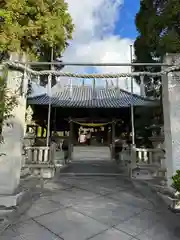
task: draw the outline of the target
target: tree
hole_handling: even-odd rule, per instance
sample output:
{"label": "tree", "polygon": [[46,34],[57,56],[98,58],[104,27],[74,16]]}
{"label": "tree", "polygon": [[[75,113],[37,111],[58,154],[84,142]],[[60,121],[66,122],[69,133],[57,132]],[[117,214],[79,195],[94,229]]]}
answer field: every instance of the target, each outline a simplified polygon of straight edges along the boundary
{"label": "tree", "polygon": [[[155,62],[162,62],[164,56],[167,52],[174,53],[180,52],[180,0],[143,0],[141,2],[140,9],[136,16],[135,22],[139,34],[134,44],[136,58],[136,62],[146,62],[150,63]],[[147,95],[153,96],[157,96],[161,95],[161,79],[156,77],[157,78],[150,78],[146,77],[145,82],[147,93]],[[143,70],[156,72],[162,70],[158,67],[136,67],[135,71]],[[139,83],[139,79],[137,78],[137,82]]]}
{"label": "tree", "polygon": [[[1,0],[0,3],[0,62],[7,59],[10,55],[11,52],[16,52],[19,54],[26,54],[30,60],[31,59],[50,61],[51,49],[54,48],[54,58],[62,55],[62,53],[67,46],[68,40],[72,39],[72,34],[74,26],[70,15],[68,12],[68,7],[67,3],[63,0]],[[0,85],[2,85],[1,90],[0,113],[5,111],[10,106],[2,103],[5,99],[7,104],[9,100],[5,98],[4,90],[6,90],[3,81],[0,81]]]}
{"label": "tree", "polygon": [[[135,22],[139,35],[136,39],[134,45],[136,58],[135,62],[140,62],[153,63],[158,62],[161,60],[156,50],[157,44],[157,39],[156,37],[159,27],[156,26],[156,29],[154,29],[157,21],[156,18],[156,13],[157,7],[155,7],[154,3],[155,1],[150,0],[146,0],[141,2],[140,9],[136,16]],[[160,92],[161,80],[159,77],[154,78],[146,76],[145,75],[144,79],[146,95],[149,96],[159,97],[160,96]],[[134,71],[146,71],[157,72],[161,69],[158,67],[157,67],[138,66],[134,68]],[[136,80],[139,85],[140,82],[140,78],[137,77]]]}
{"label": "tree", "polygon": [[[38,60],[40,62],[51,62],[55,61],[62,64],[61,65],[53,63],[53,67],[55,70],[60,70],[65,66],[63,65],[62,61],[58,60],[58,62],[57,59],[56,50],[54,48],[50,47],[46,48],[48,49],[43,49],[44,52],[41,53]],[[32,69],[33,69],[37,71],[48,70],[50,70],[52,66],[50,65],[43,65],[45,64],[39,65],[40,64],[32,66],[31,65]],[[40,78],[40,83],[43,87],[44,86],[48,83],[48,76],[44,75],[41,75]],[[54,76],[52,76],[52,86],[56,84],[56,77]]]}
{"label": "tree", "polygon": [[25,53],[31,58],[41,59],[42,58],[49,53],[49,49],[54,48],[56,56],[61,56],[61,55],[67,44],[67,41],[72,38],[73,27],[72,20],[68,12],[68,7],[67,3],[63,0],[2,0],[0,3],[0,16],[2,20],[0,27],[0,52],[3,53],[16,52],[21,53]]}

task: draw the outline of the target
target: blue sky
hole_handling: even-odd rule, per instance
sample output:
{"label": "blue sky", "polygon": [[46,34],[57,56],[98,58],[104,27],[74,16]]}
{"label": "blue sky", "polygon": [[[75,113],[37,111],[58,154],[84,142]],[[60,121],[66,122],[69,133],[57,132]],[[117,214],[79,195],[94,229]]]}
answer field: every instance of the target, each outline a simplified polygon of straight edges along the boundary
{"label": "blue sky", "polygon": [[[113,63],[121,63],[130,62],[130,47],[137,35],[135,24],[134,22],[135,16],[139,9],[140,4],[140,0],[82,0],[80,5],[76,3],[80,0],[67,0],[69,7],[69,11],[73,19],[75,26],[75,30],[71,44],[65,52],[64,57],[64,61],[73,62],[97,62],[102,63],[106,62]],[[105,73],[130,72],[130,67],[99,67],[93,68],[81,67],[66,67],[63,71],[96,73],[98,72]],[[127,80],[120,79],[118,86],[129,91],[130,85],[127,89]],[[135,84],[136,92],[139,92],[139,87]],[[98,83],[101,84],[105,81],[99,79]],[[92,82],[88,80],[87,83]]]}
{"label": "blue sky", "polygon": [[119,12],[119,18],[116,24],[115,30],[114,33],[119,35],[124,38],[128,38],[135,39],[137,35],[136,27],[134,22],[135,16],[139,9],[140,5],[140,0],[124,0],[124,3]]}

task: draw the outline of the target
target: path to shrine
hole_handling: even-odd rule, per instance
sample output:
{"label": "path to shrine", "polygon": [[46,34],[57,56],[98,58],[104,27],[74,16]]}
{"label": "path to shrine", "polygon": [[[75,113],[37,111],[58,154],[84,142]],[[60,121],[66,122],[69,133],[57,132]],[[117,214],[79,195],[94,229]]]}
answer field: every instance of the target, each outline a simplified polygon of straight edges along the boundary
{"label": "path to shrine", "polygon": [[[19,220],[15,225],[5,231],[3,236],[0,237],[1,240],[58,240],[62,239],[67,240],[85,240],[89,239],[96,240],[127,240],[131,239],[148,240],[180,240],[180,231],[179,216],[170,212],[162,201],[147,188],[139,188],[137,183],[132,182],[122,176],[74,176],[63,174],[58,176],[54,180],[46,181],[44,192],[41,196],[23,216]],[[96,173],[100,171],[106,173],[117,173],[117,169],[113,163],[108,160],[103,161],[99,159],[93,160],[89,159],[86,163],[83,157],[71,164],[63,173],[75,173],[77,172]]]}

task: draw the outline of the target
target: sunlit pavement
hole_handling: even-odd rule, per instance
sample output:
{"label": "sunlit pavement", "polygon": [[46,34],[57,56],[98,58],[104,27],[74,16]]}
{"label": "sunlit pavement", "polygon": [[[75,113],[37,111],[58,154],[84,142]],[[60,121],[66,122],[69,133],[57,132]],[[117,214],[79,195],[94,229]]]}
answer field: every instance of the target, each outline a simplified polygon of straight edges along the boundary
{"label": "sunlit pavement", "polygon": [[165,205],[159,199],[152,195],[144,194],[134,187],[134,184],[126,178],[120,175],[118,176],[92,176],[70,176],[68,174],[81,169],[81,173],[86,171],[90,173],[92,170],[97,173],[101,167],[101,171],[112,173],[115,169],[112,163],[103,163],[100,161],[95,164],[89,161],[89,164],[81,163],[75,163],[65,170],[63,175],[59,175],[54,181],[49,181],[45,183],[44,193],[20,219],[17,224],[8,229],[4,232],[4,236],[0,237],[1,240],[58,240],[62,239],[67,240],[85,240],[89,239],[96,240],[127,240],[131,239],[148,240],[180,240],[180,224],[179,217],[169,211]]}

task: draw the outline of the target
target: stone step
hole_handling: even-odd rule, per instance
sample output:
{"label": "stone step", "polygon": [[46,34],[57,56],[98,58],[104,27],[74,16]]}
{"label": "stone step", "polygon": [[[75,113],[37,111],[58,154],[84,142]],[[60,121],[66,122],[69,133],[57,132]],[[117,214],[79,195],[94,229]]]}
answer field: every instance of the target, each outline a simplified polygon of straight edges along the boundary
{"label": "stone step", "polygon": [[163,172],[161,173],[165,172],[164,173],[168,170],[166,168],[158,166],[159,165],[148,165],[142,164],[144,165],[138,165],[137,168],[139,168],[141,170],[148,170],[152,172]]}
{"label": "stone step", "polygon": [[158,185],[152,187],[155,189],[156,189],[157,194],[168,206],[170,210],[176,213],[180,213],[180,200],[175,196],[175,192],[174,189],[169,188],[162,186],[156,186]]}
{"label": "stone step", "polygon": [[153,172],[148,169],[144,169],[136,168],[132,170],[132,177],[138,179],[148,180],[153,179]]}
{"label": "stone step", "polygon": [[20,178],[23,179],[31,175],[31,173],[28,167],[22,167],[21,172]]}
{"label": "stone step", "polygon": [[9,207],[9,208],[1,206],[0,209],[0,219],[4,219],[4,217],[8,215],[14,211],[16,209],[13,207]]}
{"label": "stone step", "polygon": [[159,168],[159,166],[155,164],[138,164],[136,165],[142,169],[145,168],[143,169],[147,168],[145,169],[152,169],[150,168],[155,169]]}
{"label": "stone step", "polygon": [[139,165],[135,168],[134,168],[132,172],[132,176],[137,179],[142,179],[147,180],[145,179],[149,180],[157,177],[161,177],[165,178],[166,173],[166,169],[165,168],[161,168],[156,165],[146,165],[142,164],[144,165]]}

